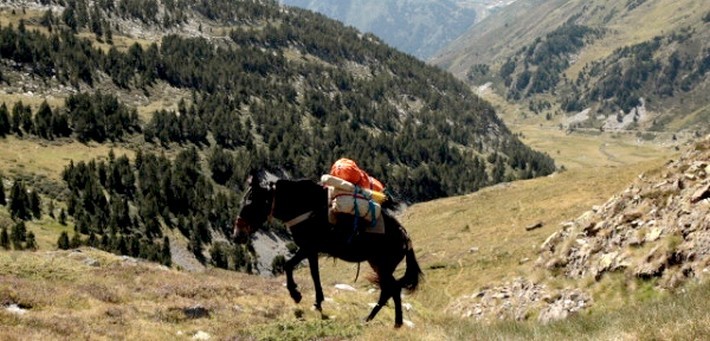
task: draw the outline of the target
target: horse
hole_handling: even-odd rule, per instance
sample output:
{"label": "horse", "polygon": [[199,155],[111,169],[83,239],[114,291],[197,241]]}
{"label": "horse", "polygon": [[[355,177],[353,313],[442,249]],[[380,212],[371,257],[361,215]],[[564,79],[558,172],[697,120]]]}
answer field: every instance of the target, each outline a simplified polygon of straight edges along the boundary
{"label": "horse", "polygon": [[[414,293],[423,275],[415,256],[411,240],[403,226],[386,210],[381,211],[385,226],[384,234],[370,233],[360,230],[357,219],[351,215],[339,215],[337,224],[330,224],[328,216],[328,192],[327,188],[311,180],[279,180],[262,184],[256,175],[248,179],[247,189],[241,203],[241,209],[234,223],[233,237],[237,243],[245,243],[250,235],[272,218],[281,221],[289,230],[298,249],[292,257],[286,261],[284,268],[287,280],[287,288],[292,299],[297,303],[301,302],[302,296],[293,277],[294,268],[303,260],[307,258],[315,292],[315,309],[322,313],[323,292],[320,281],[318,257],[321,253],[349,262],[368,262],[375,274],[371,280],[380,286],[380,295],[377,303],[364,321],[370,322],[391,297],[394,301],[395,315],[395,328],[401,327],[403,322],[401,299],[401,290]],[[405,258],[406,269],[404,275],[398,279],[394,278],[395,267]],[[360,217],[359,225],[364,225],[364,221]]]}

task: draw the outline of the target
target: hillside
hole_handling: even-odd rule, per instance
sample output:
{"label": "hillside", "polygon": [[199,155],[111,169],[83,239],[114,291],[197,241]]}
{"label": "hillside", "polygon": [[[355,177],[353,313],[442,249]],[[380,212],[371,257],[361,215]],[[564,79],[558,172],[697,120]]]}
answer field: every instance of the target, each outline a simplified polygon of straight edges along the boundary
{"label": "hillside", "polygon": [[[0,339],[93,339],[420,340],[701,339],[710,334],[710,307],[704,227],[707,205],[707,144],[687,145],[671,133],[654,135],[651,143],[644,134],[580,129],[571,134],[550,125],[517,124],[513,105],[485,102],[452,76],[387,47],[381,40],[309,12],[281,8],[271,1],[18,1],[0,3],[0,103],[0,205]],[[324,258],[320,263],[324,293],[323,314],[310,309],[314,290],[307,267],[299,267],[294,275],[305,298],[299,305],[289,297],[282,276],[268,277],[270,263],[258,248],[272,246],[257,239],[241,248],[227,239],[246,175],[253,168],[316,178],[340,155],[350,155],[410,205],[397,217],[407,229],[425,277],[419,291],[403,297],[405,328],[392,329],[393,309],[387,305],[370,324],[361,322],[379,294],[364,263],[356,281],[357,265]],[[608,242],[601,250],[630,257],[605,257],[577,246]],[[672,220],[678,213],[695,231],[660,226]],[[619,269],[587,276],[603,259]],[[581,235],[589,217],[602,229],[594,236]],[[261,240],[282,234],[275,223]],[[544,242],[554,232],[561,242]],[[515,122],[510,130],[499,117]],[[581,254],[599,262],[586,263]],[[640,195],[628,198],[623,190]]]}
{"label": "hillside", "polygon": [[84,245],[191,269],[199,268],[192,256],[204,264],[246,271],[263,271],[267,261],[256,262],[253,248],[235,248],[227,238],[245,177],[252,170],[266,169],[295,177],[319,178],[337,158],[347,155],[384,182],[397,199],[409,203],[471,192],[499,182],[547,175],[556,169],[551,157],[528,148],[506,128],[491,106],[450,75],[387,46],[377,38],[308,11],[282,7],[271,1],[174,2],[170,1],[77,1],[11,1],[0,4],[0,135],[2,180],[8,192],[31,192],[27,198],[12,198],[3,225],[9,232],[19,220],[26,221],[42,248],[62,244],[62,248]]}
{"label": "hillside", "polygon": [[371,32],[393,47],[423,60],[427,60],[440,50],[469,30],[474,25],[488,16],[499,11],[518,0],[454,0],[438,1],[416,0],[382,1],[352,1],[302,0],[280,0],[283,4],[311,10],[322,14],[354,27],[363,32]]}
{"label": "hillside", "polygon": [[544,117],[549,124],[575,128],[590,128],[610,130],[679,131],[698,132],[701,137],[710,116],[707,100],[709,54],[708,47],[710,5],[703,1],[676,2],[663,0],[615,2],[603,1],[577,1],[573,0],[545,1],[528,0],[517,2],[490,16],[441,52],[432,62],[479,86],[490,82],[494,90],[508,100],[527,108],[526,115]]}
{"label": "hillside", "polygon": [[[620,164],[589,152],[587,160],[597,165],[576,166],[568,159],[577,157],[572,148],[561,150],[561,161],[571,166],[568,171],[552,176],[492,187],[471,195],[412,205],[401,219],[412,237],[427,279],[418,293],[404,297],[406,329],[392,330],[392,307],[386,307],[377,319],[365,325],[360,322],[378,295],[370,283],[361,278],[352,283],[356,265],[325,260],[321,262],[327,320],[308,308],[313,292],[307,268],[298,269],[296,279],[306,296],[302,304],[294,305],[283,285],[283,277],[267,278],[213,269],[200,273],[178,271],[127,257],[120,257],[89,248],[72,251],[0,251],[0,338],[11,340],[22,338],[114,338],[120,335],[132,338],[165,339],[199,338],[226,339],[237,338],[274,339],[440,340],[444,339],[523,340],[595,339],[600,340],[637,339],[698,339],[710,332],[707,282],[696,284],[692,279],[672,294],[645,284],[650,282],[607,273],[600,281],[565,279],[533,266],[542,244],[550,234],[560,229],[560,225],[621,192],[643,172],[647,180],[659,173],[670,156],[676,164],[679,157],[651,145],[635,145],[633,138],[602,136],[617,144],[610,152],[621,160],[628,155],[645,155],[645,161]],[[538,323],[537,313],[530,313],[525,320],[479,320],[458,311],[455,302],[462,302],[482,292],[489,302],[510,302],[501,306],[526,307],[503,298],[513,292],[521,277],[533,282],[532,288],[546,287],[547,292],[590,284],[593,299],[587,307],[567,320],[544,324]],[[541,228],[528,231],[525,227],[537,221],[544,222]]]}
{"label": "hillside", "polygon": [[406,0],[402,1],[329,1],[307,0],[282,0],[283,4],[307,9],[320,13],[354,27],[364,32],[371,32],[390,45],[401,51],[408,53],[422,60],[426,60],[445,45],[466,31],[477,19],[478,15],[471,1],[457,1],[453,0],[439,1]]}
{"label": "hillside", "polygon": [[710,135],[691,147],[679,157],[660,169],[641,174],[632,185],[603,204],[595,207],[575,220],[564,224],[563,229],[550,235],[542,246],[542,252],[537,264],[567,277],[576,279],[593,278],[598,281],[603,277],[617,273],[647,281],[662,288],[671,290],[679,287],[687,281],[697,281],[706,278],[710,272],[710,164]]}

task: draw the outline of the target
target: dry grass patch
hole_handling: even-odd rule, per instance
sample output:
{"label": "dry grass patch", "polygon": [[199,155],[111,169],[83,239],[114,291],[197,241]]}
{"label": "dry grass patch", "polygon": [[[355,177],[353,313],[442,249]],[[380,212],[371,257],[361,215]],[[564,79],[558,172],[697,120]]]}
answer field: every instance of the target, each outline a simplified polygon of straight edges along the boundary
{"label": "dry grass patch", "polygon": [[0,140],[0,171],[7,177],[17,174],[31,174],[42,175],[58,181],[64,168],[71,160],[75,163],[95,159],[107,158],[108,153],[113,148],[115,155],[126,155],[133,157],[133,152],[118,145],[89,143],[85,144],[70,140],[47,141],[30,138],[21,139],[13,136],[9,136]]}
{"label": "dry grass patch", "polygon": [[[230,272],[213,270],[202,273],[185,273],[130,258],[116,256],[92,249],[81,249],[80,251],[28,252],[0,252],[0,304],[4,305],[0,313],[0,339],[10,339],[15,335],[53,339],[87,337],[94,339],[136,338],[161,340],[174,338],[180,335],[192,336],[199,330],[218,338],[225,338],[249,332],[246,328],[285,319],[291,313],[286,307],[286,292],[281,290],[279,281]],[[11,304],[17,304],[27,310],[23,315],[14,315],[3,308]],[[205,310],[205,314],[192,312]]]}

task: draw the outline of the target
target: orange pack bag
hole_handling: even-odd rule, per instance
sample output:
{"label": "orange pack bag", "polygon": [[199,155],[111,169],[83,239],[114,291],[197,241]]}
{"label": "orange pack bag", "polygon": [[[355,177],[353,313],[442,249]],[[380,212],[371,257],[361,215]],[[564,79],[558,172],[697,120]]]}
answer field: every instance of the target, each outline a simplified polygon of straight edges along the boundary
{"label": "orange pack bag", "polygon": [[337,177],[348,181],[358,186],[378,192],[384,192],[384,185],[378,180],[368,175],[365,171],[361,170],[353,160],[345,158],[341,158],[334,163],[331,168],[330,174]]}

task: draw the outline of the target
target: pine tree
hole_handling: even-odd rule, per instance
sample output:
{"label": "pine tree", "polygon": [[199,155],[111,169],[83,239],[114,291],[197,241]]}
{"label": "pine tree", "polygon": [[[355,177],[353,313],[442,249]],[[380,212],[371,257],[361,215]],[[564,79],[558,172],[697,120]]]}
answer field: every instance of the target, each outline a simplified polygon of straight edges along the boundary
{"label": "pine tree", "polygon": [[4,206],[5,204],[6,206],[6,199],[4,190],[4,186],[2,176],[0,176],[0,205]]}
{"label": "pine tree", "polygon": [[25,133],[30,134],[35,131],[34,130],[34,123],[32,117],[32,113],[31,108],[29,105],[24,107],[21,116],[21,126]]}
{"label": "pine tree", "polygon": [[96,234],[92,231],[91,231],[87,240],[86,245],[88,246],[97,248],[99,245],[99,241],[96,236]]}
{"label": "pine tree", "polygon": [[[12,123],[11,123],[8,109],[5,103],[0,104],[0,138],[4,137],[12,131]],[[1,82],[1,77],[0,80]]]}
{"label": "pine tree", "polygon": [[26,220],[31,219],[32,215],[29,206],[30,205],[26,190],[24,185],[20,180],[15,181],[11,189],[10,200],[11,198],[9,210],[12,217],[17,219]]}
{"label": "pine tree", "polygon": [[41,217],[41,200],[39,196],[36,191],[32,191],[30,195],[29,196],[29,204],[31,212],[35,219],[40,219]]}
{"label": "pine tree", "polygon": [[193,254],[200,263],[205,263],[205,258],[203,252],[202,243],[199,237],[199,233],[196,228],[193,228],[190,235],[190,239],[188,244],[188,248]]}
{"label": "pine tree", "polygon": [[6,227],[3,227],[1,232],[0,230],[0,247],[4,248],[5,250],[9,250],[10,248],[10,240],[8,232]]}
{"label": "pine tree", "polygon": [[11,242],[15,250],[23,250],[23,244],[27,238],[27,232],[26,227],[24,221],[20,221],[14,225],[11,230],[10,237]]}
{"label": "pine tree", "polygon": [[34,122],[34,131],[36,135],[45,139],[53,139],[54,135],[52,129],[52,122],[54,114],[46,101],[43,101],[35,115]]}
{"label": "pine tree", "polygon": [[70,243],[68,235],[66,231],[62,231],[58,239],[57,245],[59,249],[64,250],[68,250],[70,247]]}
{"label": "pine tree", "polygon": [[167,266],[171,266],[172,262],[172,257],[170,247],[170,241],[168,237],[169,236],[164,236],[162,245],[160,258],[162,264]]}
{"label": "pine tree", "polygon": [[56,219],[55,214],[54,215],[55,208],[54,201],[52,200],[50,200],[48,204],[48,209],[47,207],[48,213],[48,214],[52,219]]}
{"label": "pine tree", "polygon": [[248,266],[249,260],[249,256],[247,252],[243,246],[239,245],[235,245],[234,249],[233,247],[234,252],[232,256],[234,264],[234,271],[240,271]]}
{"label": "pine tree", "polygon": [[129,253],[128,243],[127,243],[125,238],[123,234],[121,234],[118,238],[117,243],[115,248],[118,254],[123,255],[128,255]]}
{"label": "pine tree", "polygon": [[33,251],[35,251],[39,248],[38,247],[34,233],[30,231],[27,235],[27,240],[25,245],[25,249]]}
{"label": "pine tree", "polygon": [[20,102],[16,102],[12,109],[11,122],[11,131],[18,135],[18,136],[22,136],[22,132],[21,128],[22,124],[22,118],[24,110],[24,106],[21,100]]}
{"label": "pine tree", "polygon": [[66,226],[66,222],[67,216],[65,211],[62,207],[60,210],[60,212],[58,218],[59,223],[64,226]]}
{"label": "pine tree", "polygon": [[72,237],[69,243],[69,247],[72,248],[78,248],[83,244],[80,234],[77,232],[75,232]]}
{"label": "pine tree", "polygon": [[110,251],[111,244],[111,240],[109,235],[108,233],[104,233],[101,238],[99,246],[99,248],[105,251]]}
{"label": "pine tree", "polygon": [[224,248],[222,243],[214,243],[210,249],[210,253],[211,261],[213,265],[219,268],[228,269],[228,259],[226,250]]}

